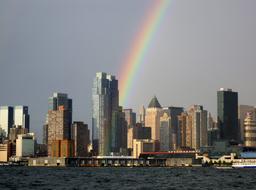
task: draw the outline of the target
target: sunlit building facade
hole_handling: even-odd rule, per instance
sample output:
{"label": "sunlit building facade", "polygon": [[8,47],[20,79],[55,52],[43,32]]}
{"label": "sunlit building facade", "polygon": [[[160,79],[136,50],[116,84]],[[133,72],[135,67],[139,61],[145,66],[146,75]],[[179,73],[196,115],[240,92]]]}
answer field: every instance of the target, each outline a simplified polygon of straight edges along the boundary
{"label": "sunlit building facade", "polygon": [[116,77],[102,72],[98,72],[100,73],[96,73],[96,77],[94,78],[92,92],[92,137],[93,149],[96,155],[105,156],[110,154],[111,150],[111,137],[112,129],[111,131],[112,121],[112,114],[114,111],[118,111],[119,102],[118,81],[114,78]]}
{"label": "sunlit building facade", "polygon": [[0,109],[0,136],[8,137],[9,132],[11,127],[13,127],[13,107],[7,106],[1,106]]}

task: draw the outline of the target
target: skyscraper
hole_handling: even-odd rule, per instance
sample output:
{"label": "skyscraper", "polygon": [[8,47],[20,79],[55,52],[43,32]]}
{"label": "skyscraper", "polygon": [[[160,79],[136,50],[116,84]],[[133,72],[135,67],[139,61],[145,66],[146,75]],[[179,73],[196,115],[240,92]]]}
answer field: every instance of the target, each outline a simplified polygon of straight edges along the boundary
{"label": "skyscraper", "polygon": [[240,135],[238,123],[238,94],[237,92],[233,92],[232,89],[227,89],[221,88],[217,93],[217,108],[218,122],[220,133],[220,139],[222,140],[231,141],[240,142]]}
{"label": "skyscraper", "polygon": [[[46,118],[46,122],[44,126],[44,141],[47,141],[48,149],[48,154],[50,157],[53,152],[52,149],[53,144],[58,141],[66,140],[70,140],[71,138],[72,113],[72,99],[69,99],[67,94],[63,93],[53,93],[53,96],[49,97],[48,102],[48,112]],[[61,144],[61,142],[58,143]]]}
{"label": "skyscraper", "polygon": [[201,147],[207,146],[208,144],[207,122],[207,120],[208,112],[202,108],[204,107],[199,105],[198,105],[194,105],[190,107],[188,111],[188,115],[191,117],[187,118],[191,121],[188,121],[188,125],[190,125],[192,126],[187,129],[192,131],[190,132],[189,132],[191,136],[191,148],[198,150]]}
{"label": "skyscraper", "polygon": [[88,125],[83,123],[84,122],[74,122],[72,125],[72,131],[71,135],[72,139],[74,142],[74,149],[75,157],[83,157],[87,156],[88,153],[87,148],[89,144],[90,140]]}
{"label": "skyscraper", "polygon": [[112,112],[112,118],[111,123],[112,121],[111,130],[111,152],[116,153],[120,153],[124,152],[127,148],[127,122],[125,119],[125,114],[126,113],[122,112],[122,107],[120,107],[119,110],[115,111]]}
{"label": "skyscraper", "polygon": [[133,127],[136,125],[136,113],[134,113],[132,109],[124,109],[123,111],[125,114],[125,119],[127,123],[128,128]]}
{"label": "skyscraper", "polygon": [[49,110],[48,113],[48,155],[51,156],[52,156],[52,145],[55,141],[68,140],[70,139],[70,131],[71,127],[69,123],[69,111],[67,110],[65,110],[64,106],[59,106],[59,109],[57,110]]}
{"label": "skyscraper", "polygon": [[116,77],[102,72],[98,72],[100,73],[96,73],[96,76],[93,82],[92,95],[92,132],[93,148],[94,152],[98,155],[109,155],[111,151],[111,138],[112,114],[114,111],[118,111],[119,101],[118,81],[114,78]]}
{"label": "skyscraper", "polygon": [[146,110],[145,122],[145,126],[150,127],[151,127],[151,131],[152,139],[155,140],[159,141],[160,139],[160,117],[162,116],[162,112],[163,112],[162,108],[155,95],[150,102],[148,108]]}
{"label": "skyscraper", "polygon": [[30,121],[30,117],[28,111],[28,107],[26,106],[15,106],[14,109],[14,125],[15,127],[22,126],[22,128],[26,128],[29,132],[30,125],[29,127]]}
{"label": "skyscraper", "polygon": [[163,112],[167,113],[171,119],[171,123],[170,124],[171,128],[171,132],[170,130],[172,141],[171,140],[172,145],[172,149],[175,148],[175,149],[181,147],[181,130],[178,126],[179,122],[178,121],[178,117],[184,110],[184,108],[180,107],[176,107],[170,106],[172,107],[165,108],[164,107]]}
{"label": "skyscraper", "polygon": [[[62,106],[68,113],[68,122],[71,127],[72,123],[72,112],[73,108],[72,103],[72,99],[68,98],[68,95],[64,93],[60,93],[56,92],[52,94],[54,95],[48,98],[48,110],[52,110],[55,111],[59,110],[59,107]],[[47,123],[47,117],[46,119],[46,125]]]}
{"label": "skyscraper", "polygon": [[7,106],[3,106],[1,107],[0,108],[0,136],[8,137],[9,131],[12,126],[13,128],[13,107]]}
{"label": "skyscraper", "polygon": [[188,145],[186,145],[187,127],[188,114],[185,112],[181,113],[178,117],[178,128],[180,131],[180,141],[181,139],[180,146],[182,148],[184,148]]}
{"label": "skyscraper", "polygon": [[169,151],[176,148],[176,143],[172,143],[175,141],[176,141],[176,137],[174,135],[171,130],[171,117],[166,113],[165,112],[161,118],[160,116],[160,151]]}

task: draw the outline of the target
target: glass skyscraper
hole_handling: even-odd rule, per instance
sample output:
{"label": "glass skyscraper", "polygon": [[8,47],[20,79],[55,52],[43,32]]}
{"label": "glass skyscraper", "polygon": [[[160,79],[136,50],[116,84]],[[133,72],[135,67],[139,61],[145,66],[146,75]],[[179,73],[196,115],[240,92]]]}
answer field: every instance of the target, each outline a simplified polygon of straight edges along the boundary
{"label": "glass skyscraper", "polygon": [[217,93],[217,108],[218,122],[220,133],[220,139],[223,140],[239,142],[240,140],[239,136],[238,115],[238,93],[234,92],[230,89],[225,89],[221,88]]}
{"label": "glass skyscraper", "polygon": [[111,126],[112,114],[114,111],[118,111],[119,100],[118,83],[114,76],[101,72],[97,73],[96,72],[96,76],[93,82],[92,95],[92,102],[93,106],[92,111],[92,131],[93,149],[96,154],[101,156],[105,155],[109,155],[111,151]]}

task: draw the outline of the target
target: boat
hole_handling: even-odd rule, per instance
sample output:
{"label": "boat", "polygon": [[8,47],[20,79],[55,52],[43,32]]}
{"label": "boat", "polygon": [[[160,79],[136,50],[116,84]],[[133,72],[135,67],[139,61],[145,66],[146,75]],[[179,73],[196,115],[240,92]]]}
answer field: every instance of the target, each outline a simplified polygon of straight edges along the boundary
{"label": "boat", "polygon": [[232,166],[232,168],[256,168],[256,159],[237,159],[239,160],[234,160]]}

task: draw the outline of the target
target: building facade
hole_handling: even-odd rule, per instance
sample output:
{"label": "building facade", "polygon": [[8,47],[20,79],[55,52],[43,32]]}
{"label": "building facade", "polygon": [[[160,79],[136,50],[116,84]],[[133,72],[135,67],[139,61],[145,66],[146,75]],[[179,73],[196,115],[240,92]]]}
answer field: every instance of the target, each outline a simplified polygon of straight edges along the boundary
{"label": "building facade", "polygon": [[238,112],[238,118],[240,126],[240,136],[241,142],[244,142],[244,135],[245,137],[244,132],[245,128],[244,125],[244,121],[247,116],[248,111],[249,112],[251,113],[253,118],[256,118],[256,110],[254,106],[244,105],[239,105]]}
{"label": "building facade", "polygon": [[153,140],[148,139],[144,140],[140,139],[134,139],[133,144],[133,157],[135,158],[139,158],[140,154],[146,152],[154,152],[156,150],[155,145],[155,141]]}
{"label": "building facade", "polygon": [[149,104],[148,108],[146,110],[145,122],[145,126],[150,127],[151,129],[151,131],[152,139],[158,141],[160,140],[160,118],[162,115],[163,111],[161,106],[156,97],[153,97],[153,98]]}
{"label": "building facade", "polygon": [[28,106],[15,106],[14,109],[14,125],[15,127],[22,126],[22,128],[26,128],[29,132],[30,126],[30,116],[28,112]]}
{"label": "building facade", "polygon": [[123,111],[125,115],[125,119],[127,123],[127,127],[129,128],[135,126],[136,124],[136,113],[132,111],[134,110],[131,109],[124,109]]}
{"label": "building facade", "polygon": [[238,124],[238,94],[237,92],[233,92],[232,89],[227,89],[221,88],[217,93],[217,109],[218,123],[220,131],[220,140],[225,140],[230,142],[232,141],[236,142],[240,142],[240,132]]}
{"label": "building facade", "polygon": [[35,155],[35,144],[36,142],[34,133],[29,133],[22,135],[18,135],[18,137],[16,141],[16,156],[19,157],[30,157]]}
{"label": "building facade", "polygon": [[74,142],[74,156],[77,157],[83,157],[88,156],[88,146],[90,142],[90,135],[88,127],[88,125],[83,123],[84,122],[74,122],[72,125],[72,130],[71,137]]}
{"label": "building facade", "polygon": [[176,148],[176,143],[173,142],[176,142],[176,137],[174,133],[172,133],[171,118],[167,113],[164,113],[162,117],[160,117],[160,151],[166,152],[171,150],[175,148]]}
{"label": "building facade", "polygon": [[113,110],[112,115],[111,138],[111,152],[114,153],[124,153],[127,148],[127,123],[124,112],[122,112],[122,108],[120,107],[118,111],[114,111]]}
{"label": "building facade", "polygon": [[187,135],[191,135],[191,138],[188,138],[192,141],[187,144],[190,144],[190,148],[196,149],[197,150],[201,148],[199,147],[203,147],[208,146],[208,142],[207,123],[208,113],[207,111],[203,109],[203,106],[197,105],[192,105],[188,110],[188,116],[189,114],[188,121],[188,125],[192,125],[187,127],[189,131]]}
{"label": "building facade", "polygon": [[178,117],[178,126],[180,133],[180,148],[186,148],[187,144],[186,145],[186,140],[187,132],[186,134],[187,129],[187,125],[188,115],[186,112],[181,113]]}
{"label": "building facade", "polygon": [[110,154],[112,141],[111,142],[112,122],[112,114],[114,111],[118,111],[119,104],[119,100],[118,81],[114,78],[116,77],[102,72],[98,72],[100,73],[96,73],[96,77],[94,78],[92,92],[92,137],[93,149],[96,155],[105,156]]}
{"label": "building facade", "polygon": [[256,147],[256,122],[255,118],[253,114],[253,112],[248,112],[246,117],[244,121],[244,146],[251,147]]}
{"label": "building facade", "polygon": [[171,119],[171,124],[170,122],[171,130],[171,137],[172,139],[171,144],[171,149],[175,150],[176,149],[181,147],[181,130],[178,125],[179,125],[179,123],[178,116],[182,114],[184,110],[184,108],[180,107],[175,107],[171,106],[173,107],[164,108],[163,111],[163,112],[168,114]]}
{"label": "building facade", "polygon": [[53,141],[60,140],[69,140],[70,138],[70,128],[69,111],[64,109],[64,107],[60,105],[59,110],[49,110],[48,113],[48,155],[51,156],[51,145]]}
{"label": "building facade", "polygon": [[0,109],[0,136],[8,137],[9,131],[11,127],[12,129],[13,125],[13,119],[14,121],[13,114],[13,107],[7,106],[1,106]]}

